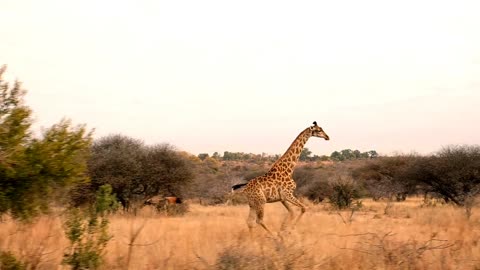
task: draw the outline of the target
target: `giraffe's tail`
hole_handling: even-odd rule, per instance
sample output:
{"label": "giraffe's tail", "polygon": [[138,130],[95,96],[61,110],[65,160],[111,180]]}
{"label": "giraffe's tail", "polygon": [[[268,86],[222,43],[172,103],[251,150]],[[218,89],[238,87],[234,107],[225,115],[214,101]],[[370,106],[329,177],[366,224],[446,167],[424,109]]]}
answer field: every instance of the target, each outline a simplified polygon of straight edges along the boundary
{"label": "giraffe's tail", "polygon": [[246,183],[242,183],[244,184],[237,184],[232,186],[232,191],[236,190],[248,184]]}

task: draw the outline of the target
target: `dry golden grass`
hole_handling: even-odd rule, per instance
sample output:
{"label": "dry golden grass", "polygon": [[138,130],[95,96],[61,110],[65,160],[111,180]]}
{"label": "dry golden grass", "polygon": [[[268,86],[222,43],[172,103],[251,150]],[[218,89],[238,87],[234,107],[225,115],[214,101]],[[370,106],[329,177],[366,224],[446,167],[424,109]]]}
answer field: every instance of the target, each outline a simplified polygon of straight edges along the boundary
{"label": "dry golden grass", "polygon": [[[354,213],[350,220],[351,213],[330,211],[327,205],[310,205],[309,210],[294,230],[281,233],[281,237],[268,237],[261,227],[257,227],[252,238],[249,234],[245,221],[249,206],[210,206],[190,205],[190,212],[182,217],[162,217],[146,208],[136,216],[117,214],[111,217],[110,231],[114,237],[109,243],[105,256],[104,269],[480,269],[480,208],[474,209],[471,218],[467,220],[463,209],[447,205],[439,205],[435,207],[421,207],[421,199],[411,198],[405,202],[390,204],[365,200],[363,210]],[[60,217],[49,216],[40,218],[33,225],[22,225],[9,220],[0,223],[0,249],[11,251],[34,269],[60,269],[68,267],[60,265],[63,253],[68,244],[63,232]],[[280,203],[267,205],[265,219],[268,226],[277,233],[287,213]]]}

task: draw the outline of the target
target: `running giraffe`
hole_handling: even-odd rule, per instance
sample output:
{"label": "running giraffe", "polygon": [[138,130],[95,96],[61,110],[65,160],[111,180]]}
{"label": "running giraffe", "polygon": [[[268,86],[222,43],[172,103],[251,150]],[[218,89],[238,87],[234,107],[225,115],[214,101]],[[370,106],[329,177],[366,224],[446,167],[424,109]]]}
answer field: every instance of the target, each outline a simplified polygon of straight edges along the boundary
{"label": "running giraffe", "polygon": [[265,203],[281,202],[289,212],[289,216],[285,221],[281,228],[286,228],[287,220],[290,224],[294,217],[294,213],[289,203],[301,208],[301,212],[293,224],[295,225],[306,211],[306,207],[293,195],[296,185],[292,177],[293,171],[306,142],[311,137],[319,137],[329,141],[329,137],[317,123],[313,121],[313,125],[307,128],[300,133],[282,157],[277,160],[269,171],[265,175],[257,177],[244,184],[235,185],[231,188],[236,189],[246,186],[241,192],[245,195],[248,200],[250,208],[247,224],[251,233],[256,221],[256,223],[260,224],[268,233],[272,234],[263,221]]}

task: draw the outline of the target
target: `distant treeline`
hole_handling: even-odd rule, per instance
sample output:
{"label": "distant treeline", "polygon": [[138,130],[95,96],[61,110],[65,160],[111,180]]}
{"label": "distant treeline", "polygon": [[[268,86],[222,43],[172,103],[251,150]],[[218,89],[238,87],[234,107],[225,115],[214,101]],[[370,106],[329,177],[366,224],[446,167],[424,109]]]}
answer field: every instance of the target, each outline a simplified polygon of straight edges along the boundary
{"label": "distant treeline", "polygon": [[[300,161],[343,161],[347,160],[370,159],[376,158],[380,155],[374,150],[363,152],[358,150],[346,149],[340,151],[336,151],[332,152],[330,156],[324,155],[313,155],[312,157],[312,152],[308,148],[304,148],[300,155]],[[202,160],[204,160],[208,158],[212,158],[217,160],[228,161],[250,161],[254,162],[265,161],[275,161],[282,156],[278,154],[274,155],[270,155],[265,153],[259,154],[248,153],[240,152],[233,152],[225,151],[223,155],[221,155],[217,152],[214,152],[212,156],[207,153],[201,153],[197,156]]]}

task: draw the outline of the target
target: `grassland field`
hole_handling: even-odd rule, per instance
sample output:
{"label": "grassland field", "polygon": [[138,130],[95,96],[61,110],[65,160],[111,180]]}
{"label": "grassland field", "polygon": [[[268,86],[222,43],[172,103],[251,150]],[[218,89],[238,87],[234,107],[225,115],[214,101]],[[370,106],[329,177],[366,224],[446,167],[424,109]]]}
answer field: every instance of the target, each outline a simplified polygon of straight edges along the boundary
{"label": "grassland field", "polygon": [[[421,198],[409,198],[403,202],[375,202],[367,199],[362,201],[363,207],[357,211],[334,211],[327,203],[317,204],[308,203],[308,210],[296,227],[283,231],[279,230],[288,213],[280,203],[266,204],[265,222],[276,235],[270,236],[258,225],[251,236],[245,222],[248,212],[248,205],[228,206],[204,206],[190,202],[188,214],[180,217],[166,217],[147,207],[136,214],[118,213],[111,216],[109,230],[113,237],[106,248],[102,269],[480,269],[480,208],[474,208],[468,219],[463,208],[442,204],[425,206]],[[69,269],[61,263],[63,254],[69,244],[63,231],[61,214],[52,214],[40,217],[30,224],[23,224],[6,218],[0,224],[0,250],[9,251],[28,264],[30,269]]]}

